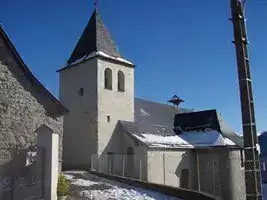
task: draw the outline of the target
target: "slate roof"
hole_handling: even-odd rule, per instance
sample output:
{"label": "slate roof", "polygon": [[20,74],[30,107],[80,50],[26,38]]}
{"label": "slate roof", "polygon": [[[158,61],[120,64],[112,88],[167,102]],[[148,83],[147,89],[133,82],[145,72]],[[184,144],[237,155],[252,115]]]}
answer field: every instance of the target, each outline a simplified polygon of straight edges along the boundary
{"label": "slate roof", "polygon": [[174,123],[174,127],[179,127],[183,130],[185,131],[189,131],[199,129],[205,129],[209,128],[211,129],[218,130],[219,132],[220,127],[219,122],[217,118],[217,114],[216,110],[206,110],[202,111],[186,113],[182,113],[175,115]]}
{"label": "slate roof", "polygon": [[[48,113],[53,115],[54,116],[60,116],[65,114],[69,112],[68,111],[58,100],[58,99],[53,96],[32,73],[22,59],[12,43],[9,39],[7,35],[4,31],[0,25],[0,37],[3,42],[4,47],[11,55],[17,64],[18,68],[19,66],[24,73],[24,74],[33,85],[34,88],[37,92],[39,96],[43,99],[44,107],[47,111]],[[0,51],[0,61],[8,63],[9,62],[9,58],[4,55],[4,53]]]}
{"label": "slate roof", "polygon": [[188,141],[191,145],[196,146],[221,146],[225,145],[224,139],[222,135],[216,130],[208,130],[204,131],[196,131],[184,132],[178,135],[180,137],[186,141]]}
{"label": "slate roof", "polygon": [[96,10],[95,10],[92,15],[78,42],[71,55],[68,61],[68,65],[69,64],[85,56],[87,56],[94,52],[100,51],[110,56],[117,57],[122,57],[116,47],[115,43],[112,39],[99,14]]}
{"label": "slate roof", "polygon": [[[142,137],[142,134],[152,134],[166,137],[178,135],[185,140],[190,144],[197,146],[210,145],[218,145],[222,144],[223,137],[231,140],[238,146],[242,146],[242,138],[235,133],[230,127],[226,125],[222,117],[217,114],[216,110],[210,110],[197,112],[187,109],[174,107],[167,104],[153,102],[145,100],[139,98],[135,98],[135,122],[121,121],[119,122],[129,135],[136,135]],[[178,126],[182,128],[183,134],[176,133],[174,127]],[[207,132],[206,129],[212,130]]]}
{"label": "slate roof", "polygon": [[[180,134],[176,134],[171,127],[167,127],[159,125],[152,125],[141,122],[119,121],[123,128],[130,137],[140,142],[146,146],[150,147],[177,148],[186,148],[191,149],[197,147],[207,147],[222,146],[229,145],[225,140],[222,134],[215,130],[192,131],[188,132],[181,132]],[[237,145],[230,145],[233,146],[239,146]]]}
{"label": "slate roof", "polygon": [[206,111],[202,111],[187,113],[182,113],[178,115],[175,116],[175,120],[174,125],[176,127],[181,127],[182,130],[189,131],[200,129],[210,128],[211,129],[216,130],[221,133],[224,137],[226,137],[230,139],[238,145],[243,147],[243,141],[242,137],[238,135],[233,131],[231,127],[226,124],[223,118],[220,114],[218,114],[216,110],[204,110]]}
{"label": "slate roof", "polygon": [[[148,147],[162,147],[177,148],[182,146],[179,144],[174,144],[172,143],[168,145],[166,143],[160,145],[160,141],[157,143],[153,143],[147,142],[142,140],[142,138],[146,139],[145,138],[143,134],[150,134],[153,136],[159,136],[159,140],[162,137],[166,137],[164,138],[171,137],[169,138],[176,136],[176,135],[170,127],[166,127],[164,126],[147,124],[142,122],[119,121],[123,128],[129,136]],[[181,148],[188,148],[192,149],[192,146],[188,144],[189,145],[182,145],[183,147]]]}
{"label": "slate roof", "polygon": [[143,122],[147,124],[156,125],[162,125],[168,127],[173,127],[174,125],[174,118],[175,114],[188,112],[192,112],[192,110],[183,108],[177,108],[177,107],[166,104],[155,102],[150,101],[138,98],[135,98],[135,103],[134,107],[135,111],[135,122]]}

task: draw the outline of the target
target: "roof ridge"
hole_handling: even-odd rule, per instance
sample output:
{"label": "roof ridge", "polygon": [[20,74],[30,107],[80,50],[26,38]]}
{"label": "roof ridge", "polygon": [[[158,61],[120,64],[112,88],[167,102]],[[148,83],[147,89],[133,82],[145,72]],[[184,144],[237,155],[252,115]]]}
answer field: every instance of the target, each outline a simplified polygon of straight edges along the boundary
{"label": "roof ridge", "polygon": [[141,121],[137,122],[139,121],[132,121],[122,120],[118,120],[119,122],[124,123],[139,124],[141,124],[151,126],[165,128],[170,129],[174,127],[170,127],[166,125],[156,124],[149,123]]}
{"label": "roof ridge", "polygon": [[[196,113],[208,112],[215,111],[213,112],[217,113],[217,110],[215,109],[209,109],[207,110],[202,110],[194,111],[193,113]],[[188,113],[186,112],[184,113],[179,113],[179,115],[188,115],[192,114],[192,113]]]}
{"label": "roof ridge", "polygon": [[166,103],[159,102],[146,99],[141,98],[139,97],[135,97],[135,99],[137,99],[151,103],[158,104],[170,107],[174,108],[178,110],[175,106],[172,106]]}
{"label": "roof ridge", "polygon": [[171,108],[177,111],[181,110],[182,108],[182,110],[193,111],[193,109],[190,109],[182,107],[178,107],[178,108],[172,105],[170,105],[166,103],[154,101],[146,99],[141,98],[139,97],[135,97],[135,99],[136,99],[150,103],[156,104],[160,104],[159,105]]}

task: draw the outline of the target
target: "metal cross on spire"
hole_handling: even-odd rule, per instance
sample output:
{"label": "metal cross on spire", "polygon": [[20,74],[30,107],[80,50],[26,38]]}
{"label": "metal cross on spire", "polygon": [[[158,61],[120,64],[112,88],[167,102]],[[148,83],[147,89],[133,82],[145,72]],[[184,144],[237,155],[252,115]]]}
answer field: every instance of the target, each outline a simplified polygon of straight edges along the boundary
{"label": "metal cross on spire", "polygon": [[100,0],[93,0],[93,3],[95,7],[96,9],[98,5]]}

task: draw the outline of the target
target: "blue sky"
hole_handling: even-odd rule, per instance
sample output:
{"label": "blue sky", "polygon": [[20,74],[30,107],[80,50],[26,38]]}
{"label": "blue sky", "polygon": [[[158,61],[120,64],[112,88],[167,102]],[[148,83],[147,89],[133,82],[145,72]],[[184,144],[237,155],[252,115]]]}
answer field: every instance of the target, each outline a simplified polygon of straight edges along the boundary
{"label": "blue sky", "polygon": [[[204,0],[200,1],[193,1],[171,0],[167,1],[141,0],[100,0],[99,10],[104,21],[123,56],[137,65],[135,76],[135,96],[155,101],[166,102],[172,95],[177,94],[185,100],[184,107],[191,108],[198,110],[215,108],[223,115],[226,120],[237,132],[241,133],[241,116],[234,45],[230,43],[233,39],[232,23],[228,20],[230,13],[229,0],[221,1]],[[93,0],[70,0],[60,1],[48,0],[44,1],[26,0],[2,0],[1,4],[0,21],[22,57],[34,74],[54,95],[58,97],[58,75],[55,71],[64,66],[93,11]],[[267,130],[267,94],[266,90],[267,62],[267,49],[266,45],[267,25],[267,2],[263,0],[247,0],[248,35],[251,45],[249,50],[250,54],[257,125],[258,131]]]}

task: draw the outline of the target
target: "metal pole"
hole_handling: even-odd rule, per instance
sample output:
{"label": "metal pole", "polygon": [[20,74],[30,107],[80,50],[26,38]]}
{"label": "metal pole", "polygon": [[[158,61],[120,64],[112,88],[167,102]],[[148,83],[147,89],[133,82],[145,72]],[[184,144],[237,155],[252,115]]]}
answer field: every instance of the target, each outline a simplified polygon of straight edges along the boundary
{"label": "metal pole", "polygon": [[12,162],[11,160],[12,166],[12,183],[10,184],[13,184],[9,187],[11,187],[11,199],[14,199],[15,197],[15,188],[16,170],[17,162],[16,164],[17,160],[16,162],[17,158],[17,149],[12,149]]}
{"label": "metal pole", "polygon": [[92,166],[94,166],[93,161],[94,163],[94,155],[91,155],[91,169],[89,170],[94,171],[94,167]]}
{"label": "metal pole", "polygon": [[216,180],[215,171],[215,166],[214,161],[215,157],[213,154],[212,165],[212,172],[213,176],[212,174],[213,180],[213,193],[215,196],[216,192],[216,182],[215,178]]}
{"label": "metal pole", "polygon": [[166,175],[165,172],[166,174],[165,167],[166,167],[165,164],[165,155],[163,152],[163,174],[164,184],[166,184]]}
{"label": "metal pole", "polygon": [[196,152],[197,162],[197,177],[198,187],[198,191],[201,191],[200,184],[200,175],[199,162],[199,157],[198,152]]}
{"label": "metal pole", "polygon": [[258,142],[256,131],[255,117],[254,110],[254,106],[250,70],[248,54],[247,45],[248,44],[246,31],[245,21],[242,3],[240,0],[231,0],[232,22],[233,22],[234,36],[235,40],[234,42],[236,50],[236,54],[238,73],[241,106],[242,116],[242,122],[244,143],[245,159],[245,172],[246,192],[246,196],[247,200],[262,200],[261,187],[261,181],[260,172],[259,157],[258,152],[256,146]]}
{"label": "metal pole", "polygon": [[122,175],[124,178],[124,172],[125,174],[124,169],[125,165],[125,161],[124,158],[125,160],[125,155],[122,155]]}
{"label": "metal pole", "polygon": [[108,155],[108,159],[109,167],[109,173],[112,174],[111,169],[111,164],[110,155]]}
{"label": "metal pole", "polygon": [[95,171],[100,172],[100,168],[101,162],[100,158],[98,154],[96,154],[97,170]]}
{"label": "metal pole", "polygon": [[139,164],[140,162],[139,168],[140,166],[140,172],[139,177],[140,175],[140,180],[142,180],[142,162],[140,157],[139,159]]}

